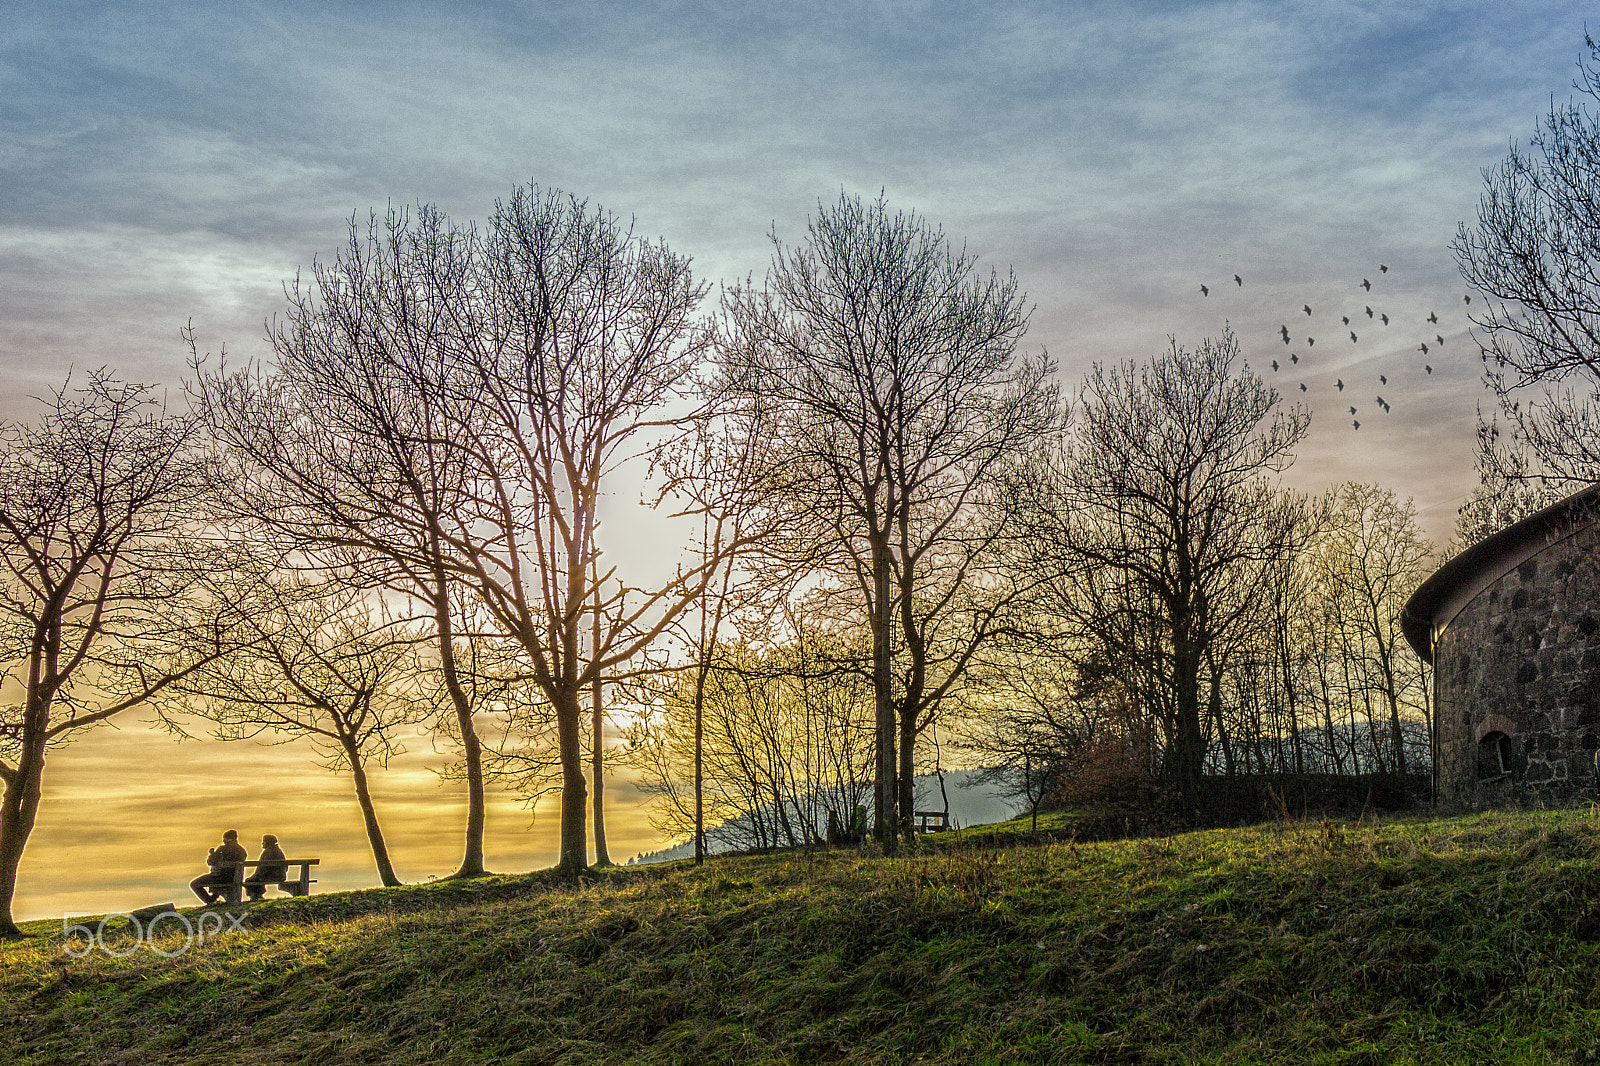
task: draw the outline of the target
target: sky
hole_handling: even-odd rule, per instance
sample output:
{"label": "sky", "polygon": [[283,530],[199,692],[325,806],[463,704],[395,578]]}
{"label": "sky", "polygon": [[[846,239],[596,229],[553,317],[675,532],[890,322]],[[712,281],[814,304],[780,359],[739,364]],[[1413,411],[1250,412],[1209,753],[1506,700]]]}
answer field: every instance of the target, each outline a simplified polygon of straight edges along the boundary
{"label": "sky", "polygon": [[[1092,364],[1142,359],[1234,329],[1246,361],[1294,402],[1312,411],[1312,430],[1286,478],[1308,492],[1346,480],[1377,482],[1416,503],[1421,521],[1436,543],[1449,536],[1472,466],[1476,411],[1490,406],[1451,249],[1457,225],[1474,217],[1485,170],[1528,138],[1553,100],[1566,100],[1583,53],[1584,8],[1574,3],[0,3],[0,419],[26,419],[75,370],[106,366],[179,395],[188,370],[180,329],[192,322],[202,351],[262,358],[264,323],[284,307],[283,284],[338,250],[352,216],[435,202],[458,221],[481,220],[521,182],[558,187],[633,220],[644,234],[693,257],[698,275],[716,287],[766,270],[774,237],[792,243],[803,236],[806,218],[843,193],[919,212],[988,266],[1014,270],[1034,306],[1028,351],[1048,350],[1070,395]],[[334,797],[344,783],[281,750],[177,743],[128,721],[120,732],[103,731],[52,761],[18,912],[47,917],[90,897],[73,876],[94,845],[160,824],[163,849],[181,849],[189,857],[213,841],[223,815],[260,822],[259,806],[287,795]],[[393,842],[402,877],[447,874],[454,801],[420,756],[387,785],[403,839]],[[163,851],[159,877],[138,870],[138,848],[123,854],[122,874],[95,872],[92,908],[181,897],[180,850]],[[554,840],[530,844],[526,813],[503,796],[489,865],[520,869],[554,860]],[[612,837],[655,848],[636,796],[623,806]],[[236,773],[296,781],[291,789],[240,790]],[[338,839],[350,869],[361,858],[359,824]],[[322,832],[314,804],[287,830]]]}

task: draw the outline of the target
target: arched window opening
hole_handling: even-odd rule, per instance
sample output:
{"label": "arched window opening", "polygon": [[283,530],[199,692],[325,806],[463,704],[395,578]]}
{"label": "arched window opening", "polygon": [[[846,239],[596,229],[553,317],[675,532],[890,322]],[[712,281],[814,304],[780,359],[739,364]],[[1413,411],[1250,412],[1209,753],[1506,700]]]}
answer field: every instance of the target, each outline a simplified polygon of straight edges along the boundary
{"label": "arched window opening", "polygon": [[1481,781],[1492,781],[1507,777],[1513,772],[1513,754],[1511,738],[1502,731],[1490,731],[1483,736],[1478,745],[1477,768],[1477,779]]}

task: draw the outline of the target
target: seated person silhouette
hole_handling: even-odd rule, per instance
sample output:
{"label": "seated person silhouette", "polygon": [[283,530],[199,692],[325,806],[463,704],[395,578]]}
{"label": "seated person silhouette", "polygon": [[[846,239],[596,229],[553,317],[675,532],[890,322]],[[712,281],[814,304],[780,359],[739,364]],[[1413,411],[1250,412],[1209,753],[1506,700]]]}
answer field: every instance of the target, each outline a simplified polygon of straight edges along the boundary
{"label": "seated person silhouette", "polygon": [[[277,836],[268,833],[262,837],[262,849],[257,859],[261,862],[253,874],[246,878],[244,882],[250,901],[257,901],[262,899],[269,884],[281,883],[286,879],[288,870],[285,854],[279,846]],[[295,895],[299,895],[299,885],[288,886],[288,891]],[[275,863],[269,860],[280,860]]]}
{"label": "seated person silhouette", "polygon": [[194,879],[189,885],[203,903],[209,905],[227,897],[226,887],[232,885],[236,872],[233,864],[247,860],[246,850],[237,843],[237,832],[230,829],[223,834],[223,844],[209,850],[207,861],[211,871]]}

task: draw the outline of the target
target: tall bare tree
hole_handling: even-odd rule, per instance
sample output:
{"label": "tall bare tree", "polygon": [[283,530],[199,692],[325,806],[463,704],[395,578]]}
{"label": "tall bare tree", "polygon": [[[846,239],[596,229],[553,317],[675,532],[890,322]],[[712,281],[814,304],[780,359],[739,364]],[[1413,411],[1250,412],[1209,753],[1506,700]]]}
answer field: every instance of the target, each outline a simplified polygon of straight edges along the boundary
{"label": "tall bare tree", "polygon": [[1059,466],[1056,492],[1040,498],[1036,568],[1054,567],[1057,610],[1107,646],[1114,659],[1137,667],[1133,688],[1161,719],[1167,772],[1185,794],[1197,787],[1206,762],[1209,729],[1217,720],[1220,692],[1219,655],[1238,629],[1262,613],[1266,573],[1305,529],[1297,509],[1276,492],[1265,476],[1286,466],[1310,421],[1304,409],[1277,412],[1280,396],[1247,368],[1237,371],[1238,342],[1228,333],[1190,352],[1172,341],[1169,351],[1144,365],[1095,366],[1082,388],[1079,420]]}
{"label": "tall bare tree", "polygon": [[471,494],[458,513],[450,539],[456,571],[473,587],[485,609],[526,654],[528,675],[552,709],[562,784],[560,867],[573,873],[587,866],[582,697],[597,680],[618,674],[674,624],[703,592],[712,568],[701,562],[650,588],[631,585],[601,558],[596,533],[603,487],[615,483],[623,469],[668,441],[691,415],[692,373],[706,342],[693,317],[705,287],[693,279],[687,258],[637,236],[611,214],[554,190],[529,186],[497,204],[483,240],[479,272],[478,324],[455,364],[470,392],[470,418],[454,428],[455,442],[472,466]]}
{"label": "tall bare tree", "polygon": [[1481,331],[1486,380],[1498,395],[1511,437],[1486,441],[1479,463],[1487,486],[1543,480],[1570,487],[1600,479],[1600,112],[1591,101],[1600,100],[1600,44],[1585,34],[1589,60],[1580,62],[1576,87],[1586,98],[1553,105],[1526,147],[1514,145],[1505,160],[1488,171],[1475,225],[1460,225],[1453,247],[1463,277],[1484,295],[1472,320]]}
{"label": "tall bare tree", "polygon": [[288,308],[269,330],[274,364],[209,368],[197,357],[196,399],[231,466],[233,517],[254,523],[317,565],[339,567],[424,605],[433,620],[435,646],[460,748],[469,797],[459,878],[483,875],[484,791],[481,745],[470,692],[455,667],[462,635],[455,613],[455,544],[449,539],[467,502],[472,456],[459,446],[458,431],[469,403],[453,360],[472,330],[476,234],[451,225],[441,212],[425,206],[413,217],[395,210],[360,227],[352,218],[346,246],[331,263],[316,263],[309,281],[297,278],[288,292]]}
{"label": "tall bare tree", "polygon": [[38,424],[0,427],[0,656],[4,681],[20,690],[20,702],[0,708],[0,937],[20,935],[10,915],[18,868],[42,802],[46,754],[80,733],[142,703],[232,648],[236,637],[227,612],[203,592],[206,571],[229,566],[227,552],[206,542],[198,506],[209,492],[209,469],[197,449],[198,422],[188,414],[168,413],[151,389],[98,371],[54,394]]}
{"label": "tall bare tree", "polygon": [[1022,359],[1016,350],[1030,318],[1014,276],[979,272],[975,259],[914,213],[891,212],[882,196],[870,202],[844,194],[810,221],[805,243],[787,248],[773,234],[774,256],[763,287],[735,287],[725,298],[719,355],[725,393],[748,408],[770,442],[753,474],[758,498],[787,517],[785,552],[838,572],[872,633],[872,667],[877,737],[875,802],[878,833],[891,848],[897,831],[910,832],[915,740],[966,673],[976,651],[993,635],[1006,595],[1004,579],[985,571],[1007,526],[992,506],[999,474],[1014,456],[1050,433],[1061,416],[1048,358]]}
{"label": "tall bare tree", "polygon": [[388,585],[429,605],[435,613],[448,690],[456,700],[474,806],[468,829],[481,865],[481,784],[467,689],[453,671],[455,625],[449,606],[455,585],[470,588],[480,609],[522,649],[525,674],[551,708],[562,783],[561,868],[572,873],[587,867],[583,695],[648,647],[689,607],[705,583],[705,567],[690,567],[651,589],[629,585],[599,559],[598,506],[603,488],[691,413],[684,401],[703,342],[692,316],[705,288],[694,280],[686,258],[636,236],[613,216],[556,190],[526,187],[499,203],[484,233],[456,227],[430,206],[411,217],[393,213],[362,236],[354,227],[346,252],[330,267],[317,269],[315,290],[294,290],[287,322],[272,333],[278,361],[271,373],[204,378],[202,389],[229,443],[248,459],[258,483],[253,513],[308,546],[353,553]]}

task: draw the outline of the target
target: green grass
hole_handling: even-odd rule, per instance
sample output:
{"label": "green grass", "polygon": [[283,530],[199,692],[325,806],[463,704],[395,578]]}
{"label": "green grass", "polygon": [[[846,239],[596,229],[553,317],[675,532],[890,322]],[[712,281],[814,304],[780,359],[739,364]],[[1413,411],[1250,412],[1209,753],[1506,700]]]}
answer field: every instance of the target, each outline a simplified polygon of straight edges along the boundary
{"label": "green grass", "polygon": [[[251,907],[246,932],[221,935],[170,960],[143,947],[122,959],[65,956],[58,923],[39,923],[34,939],[0,946],[0,1060],[9,1063],[811,1063],[1285,1063],[1543,1063],[1592,1061],[1600,1027],[1600,823],[1584,811],[1345,823],[1298,823],[1114,843],[980,846],[984,833],[945,834],[916,853],[885,861],[846,853],[747,857],[600,872],[575,889],[540,875],[279,900]],[[996,841],[1028,830],[1025,820],[989,830]],[[176,930],[158,944],[173,951],[182,941]]]}

